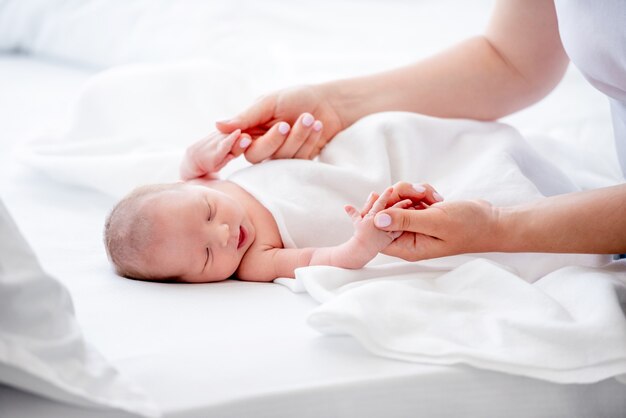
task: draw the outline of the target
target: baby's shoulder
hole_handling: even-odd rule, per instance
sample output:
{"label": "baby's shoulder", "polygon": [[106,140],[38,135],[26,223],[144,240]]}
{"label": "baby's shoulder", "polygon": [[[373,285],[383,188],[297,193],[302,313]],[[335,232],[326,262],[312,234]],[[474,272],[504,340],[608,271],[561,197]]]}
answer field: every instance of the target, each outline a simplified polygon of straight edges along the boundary
{"label": "baby's shoulder", "polygon": [[277,248],[269,245],[252,245],[245,254],[241,261],[237,270],[237,276],[240,280],[249,281],[257,281],[268,282],[277,278],[273,260],[274,253]]}

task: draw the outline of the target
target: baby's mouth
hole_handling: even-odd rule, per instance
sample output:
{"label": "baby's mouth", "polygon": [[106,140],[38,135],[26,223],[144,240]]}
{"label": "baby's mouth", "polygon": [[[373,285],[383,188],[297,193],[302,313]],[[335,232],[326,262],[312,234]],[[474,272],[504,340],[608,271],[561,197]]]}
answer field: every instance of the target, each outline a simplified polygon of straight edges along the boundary
{"label": "baby's mouth", "polygon": [[239,249],[245,244],[247,235],[247,232],[245,228],[246,227],[240,226],[239,231],[239,240],[238,244],[237,249]]}

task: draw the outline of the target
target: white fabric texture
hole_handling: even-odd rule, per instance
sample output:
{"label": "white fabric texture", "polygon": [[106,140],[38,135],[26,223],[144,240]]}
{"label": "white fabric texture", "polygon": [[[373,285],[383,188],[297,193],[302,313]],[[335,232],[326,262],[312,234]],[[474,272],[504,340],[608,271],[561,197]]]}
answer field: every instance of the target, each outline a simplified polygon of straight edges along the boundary
{"label": "white fabric texture", "polygon": [[152,401],[133,384],[121,375],[93,348],[86,342],[75,318],[71,298],[65,287],[42,270],[32,251],[13,222],[9,213],[0,200],[0,382],[53,399],[83,406],[120,409],[129,412],[152,417],[160,415]]}
{"label": "white fabric texture", "polygon": [[434,364],[467,364],[480,368],[536,378],[559,383],[582,383],[595,382],[626,373],[626,323],[623,310],[626,305],[626,264],[615,264],[602,269],[577,266],[564,267],[549,273],[533,284],[523,281],[513,269],[485,259],[475,259],[449,271],[426,266],[401,264],[372,267],[360,272],[323,266],[298,269],[297,275],[311,295],[323,303],[310,314],[308,323],[324,334],[346,334],[354,337],[372,353],[393,359]]}
{"label": "white fabric texture", "polygon": [[[591,84],[606,95],[610,102],[617,150],[623,173],[626,173],[626,14],[626,3],[621,0],[606,0],[600,3],[592,3],[582,0],[555,1],[559,25],[559,30],[564,47],[571,60]],[[593,33],[593,38],[587,35]]]}
{"label": "white fabric texture", "polygon": [[210,63],[197,61],[178,64],[165,64],[160,66],[131,65],[105,71],[91,78],[77,101],[70,128],[57,138],[43,137],[16,150],[16,155],[28,164],[44,171],[59,181],[97,189],[118,198],[140,184],[176,181],[178,177],[178,167],[186,145],[205,135],[213,129],[213,121],[245,106],[252,98],[248,82],[235,70],[216,66]]}

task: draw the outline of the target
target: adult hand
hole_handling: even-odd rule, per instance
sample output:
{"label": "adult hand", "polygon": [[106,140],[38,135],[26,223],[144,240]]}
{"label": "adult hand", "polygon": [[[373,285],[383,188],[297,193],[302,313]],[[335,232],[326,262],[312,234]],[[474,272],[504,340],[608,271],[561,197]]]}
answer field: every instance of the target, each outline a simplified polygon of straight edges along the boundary
{"label": "adult hand", "polygon": [[[403,208],[408,209],[424,209],[437,202],[443,201],[443,197],[429,184],[413,184],[401,181],[394,184],[391,188],[391,193],[389,197],[386,201],[386,208],[390,208],[399,202],[407,200],[412,201],[411,205],[404,205]],[[376,192],[371,192],[365,204],[361,210],[361,217],[369,213],[379,196]]]}
{"label": "adult hand", "polygon": [[222,133],[230,133],[238,129],[250,135],[254,142],[245,150],[245,158],[252,163],[256,163],[266,159],[293,158],[311,159],[318,155],[321,150],[332,137],[343,128],[339,114],[330,102],[328,96],[323,88],[315,86],[301,86],[278,91],[262,97],[248,108],[230,120],[217,122],[216,126]]}
{"label": "adult hand", "polygon": [[422,210],[418,210],[391,208],[378,213],[375,218],[375,225],[380,229],[386,231],[403,231],[402,235],[392,242],[382,253],[402,258],[409,261],[413,261],[465,253],[483,252],[494,251],[497,246],[493,245],[501,238],[498,233],[498,210],[486,201],[473,200],[469,201],[438,202]]}

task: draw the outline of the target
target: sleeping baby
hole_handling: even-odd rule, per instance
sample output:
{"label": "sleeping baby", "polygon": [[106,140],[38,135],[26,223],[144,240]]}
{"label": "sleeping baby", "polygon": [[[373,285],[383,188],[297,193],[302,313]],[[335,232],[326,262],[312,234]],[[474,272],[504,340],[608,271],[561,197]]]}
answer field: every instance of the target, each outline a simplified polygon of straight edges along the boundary
{"label": "sleeping baby", "polygon": [[411,195],[410,184],[402,183],[386,188],[382,194],[371,193],[361,211],[350,204],[342,205],[352,222],[344,215],[338,220],[336,200],[355,202],[354,196],[340,196],[341,191],[334,185],[340,183],[350,185],[350,179],[341,179],[341,168],[322,162],[303,160],[279,160],[269,161],[239,170],[225,180],[218,178],[218,172],[234,158],[239,143],[250,138],[236,131],[228,135],[214,133],[189,148],[181,164],[182,182],[142,186],[134,190],[114,207],[105,224],[105,243],[108,255],[118,274],[126,277],[147,280],[169,280],[192,283],[220,281],[231,277],[251,281],[271,281],[279,277],[294,277],[295,268],[314,265],[327,265],[352,269],[362,268],[401,233],[384,232],[374,227],[373,218],[376,213],[390,206],[408,208],[422,202],[433,204],[419,187],[412,192],[411,199],[399,201],[398,193],[401,187],[403,196]]}

